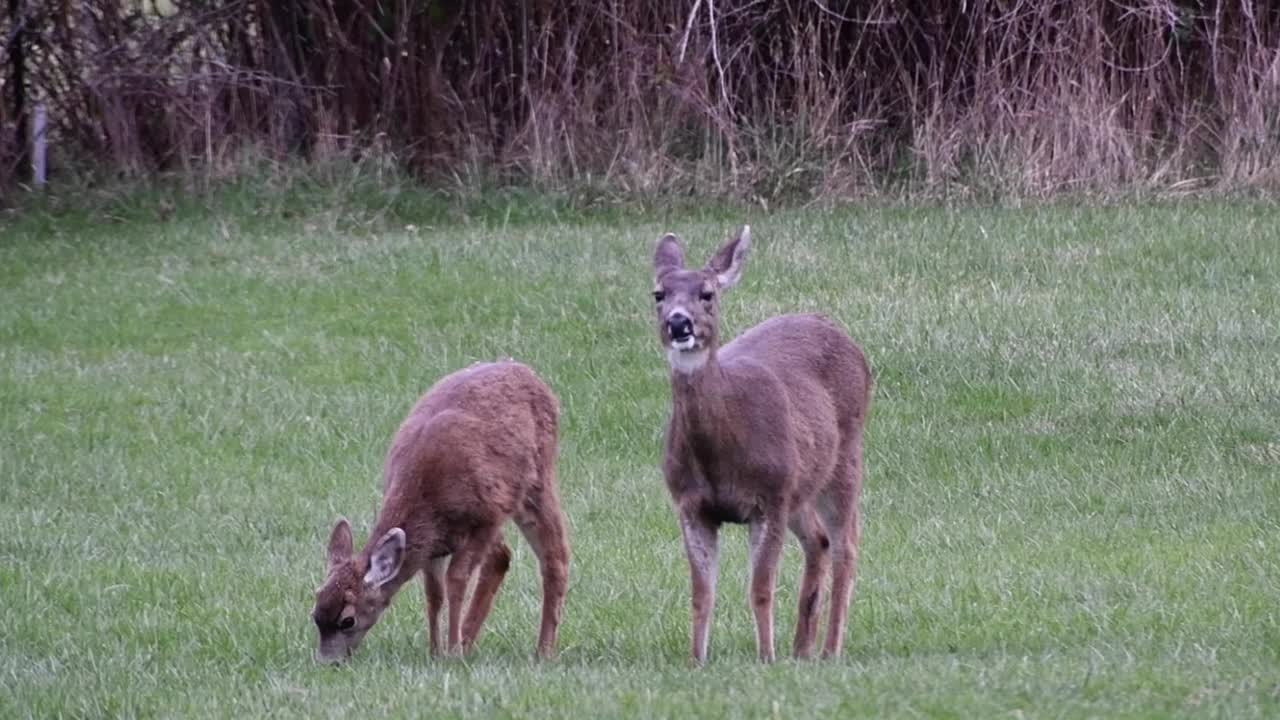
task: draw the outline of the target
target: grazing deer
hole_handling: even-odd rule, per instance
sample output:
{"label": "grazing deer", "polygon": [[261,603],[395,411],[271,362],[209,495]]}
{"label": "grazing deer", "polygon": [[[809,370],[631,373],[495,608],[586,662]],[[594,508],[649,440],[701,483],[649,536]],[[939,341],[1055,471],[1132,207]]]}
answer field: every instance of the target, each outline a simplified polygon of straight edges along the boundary
{"label": "grazing deer", "polygon": [[872,375],[864,354],[842,329],[820,315],[782,315],[758,324],[721,348],[718,335],[720,292],[739,282],[751,237],[746,226],[700,270],[686,270],[679,240],[670,233],[658,240],[654,262],[658,333],[669,360],[673,407],[666,437],[664,475],[676,509],[691,570],[692,592],[692,659],[700,665],[706,660],[718,565],[718,529],[725,522],[748,524],[751,576],[749,595],[755,620],[758,657],[767,662],[774,658],[773,601],[778,563],[787,527],[799,538],[805,558],[793,655],[810,657],[817,637],[822,579],[831,567],[830,615],[823,655],[839,656],[855,577],[860,528],[857,510],[863,471],[863,431],[871,399]]}
{"label": "grazing deer", "polygon": [[[351,525],[340,518],[329,538],[327,578],[317,591],[313,619],[319,632],[319,659],[337,662],[349,657],[401,587],[421,571],[424,578],[431,654],[442,652],[437,626],[443,600],[448,599],[447,653],[463,654],[474,644],[510,563],[511,553],[500,529],[509,517],[515,521],[539,560],[544,593],[537,654],[543,658],[553,655],[567,584],[569,553],[566,529],[554,478],[559,407],[554,394],[529,367],[511,361],[476,364],[440,379],[416,404],[395,435],[385,461],[382,506],[375,521],[370,544],[353,556]],[[464,619],[463,601],[473,575],[479,575]]]}

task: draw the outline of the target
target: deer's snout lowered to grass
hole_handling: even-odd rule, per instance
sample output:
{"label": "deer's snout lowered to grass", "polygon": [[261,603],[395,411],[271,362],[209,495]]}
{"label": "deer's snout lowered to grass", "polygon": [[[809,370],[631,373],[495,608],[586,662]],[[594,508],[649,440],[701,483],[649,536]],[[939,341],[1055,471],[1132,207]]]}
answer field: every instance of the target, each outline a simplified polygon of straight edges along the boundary
{"label": "deer's snout lowered to grass", "polygon": [[[350,656],[402,586],[420,572],[424,579],[430,647],[434,655],[442,650],[437,624],[444,601],[448,600],[447,652],[464,654],[475,642],[510,563],[511,553],[501,531],[506,519],[513,519],[537,555],[542,575],[543,603],[537,654],[545,658],[553,654],[567,583],[570,549],[555,482],[559,405],[553,393],[529,367],[513,362],[477,364],[441,379],[416,404],[397,432],[385,460],[382,504],[366,547],[354,554],[351,527],[341,518],[329,536],[327,577],[316,593],[313,618],[319,634],[318,658],[336,662]],[[472,576],[478,576],[466,614],[462,605]]]}
{"label": "deer's snout lowered to grass", "polygon": [[830,612],[824,655],[839,656],[855,577],[860,529],[858,507],[863,471],[863,431],[871,399],[872,375],[864,354],[842,329],[821,315],[781,315],[759,324],[724,346],[720,345],[718,316],[722,292],[739,281],[750,243],[750,231],[746,226],[701,269],[686,269],[681,244],[671,233],[658,240],[654,262],[657,330],[671,369],[672,412],[667,432],[663,469],[684,539],[692,580],[692,657],[699,664],[706,660],[718,565],[718,529],[725,522],[749,524],[751,576],[749,595],[755,619],[758,655],[766,661],[774,658],[773,601],[777,570],[786,527],[799,538],[805,559],[794,645],[795,657],[809,657],[817,638],[822,579],[831,572]]}

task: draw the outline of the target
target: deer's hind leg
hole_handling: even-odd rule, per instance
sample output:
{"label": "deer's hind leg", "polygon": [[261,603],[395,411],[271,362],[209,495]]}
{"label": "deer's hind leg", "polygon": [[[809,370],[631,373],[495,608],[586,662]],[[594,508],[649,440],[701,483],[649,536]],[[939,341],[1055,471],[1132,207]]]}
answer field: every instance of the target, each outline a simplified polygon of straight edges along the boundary
{"label": "deer's hind leg", "polygon": [[845,456],[836,469],[837,476],[818,498],[818,507],[829,533],[832,551],[832,578],[830,600],[830,613],[823,655],[829,657],[839,657],[842,651],[848,610],[856,579],[860,533],[858,505],[862,478],[862,447],[860,435],[854,437]]}
{"label": "deer's hind leg", "polygon": [[511,551],[500,531],[496,539],[489,547],[479,564],[478,577],[466,615],[462,631],[462,643],[464,652],[469,650],[478,638],[484,623],[491,609],[497,593],[510,565]]}
{"label": "deer's hind leg", "polygon": [[554,489],[544,486],[530,502],[526,502],[515,521],[537,557],[542,578],[543,594],[542,613],[536,655],[546,660],[554,655],[567,590],[570,555],[566,522]]}
{"label": "deer's hind leg", "polygon": [[451,557],[444,579],[444,585],[448,601],[448,635],[446,652],[450,654],[461,654],[466,650],[463,640],[463,613],[467,590],[473,575],[481,563],[485,560],[490,548],[500,536],[498,527],[492,526],[477,530],[463,540],[456,548]]}
{"label": "deer's hind leg", "polygon": [[814,506],[806,504],[791,516],[790,528],[799,540],[804,554],[805,561],[799,596],[799,606],[792,654],[797,658],[806,658],[811,656],[817,637],[821,606],[822,585],[830,564],[830,540]]}

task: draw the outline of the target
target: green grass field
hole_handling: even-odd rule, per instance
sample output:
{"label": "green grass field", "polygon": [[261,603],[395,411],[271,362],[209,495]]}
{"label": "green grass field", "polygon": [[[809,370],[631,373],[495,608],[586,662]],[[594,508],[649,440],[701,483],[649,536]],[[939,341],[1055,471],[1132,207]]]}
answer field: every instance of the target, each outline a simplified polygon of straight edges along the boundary
{"label": "green grass field", "polygon": [[[376,212],[321,201],[291,205],[247,193],[179,207],[163,221],[150,211],[22,213],[0,227],[0,717],[462,717],[854,717],[1277,717],[1280,702],[1280,211],[1246,201],[1006,209],[918,207],[730,213],[723,210],[576,214],[493,205],[483,214],[414,213],[412,202]],[[709,667],[692,671],[687,660],[688,580],[683,550],[658,466],[669,389],[651,318],[651,250],[662,230],[679,231],[699,263],[741,221],[752,223],[754,244],[743,281],[723,301],[728,335],[784,310],[827,311],[864,346],[878,377],[868,436],[862,560],[843,660],[757,664],[746,596],[746,529],[727,526]],[[473,361],[511,355],[536,366],[563,402],[559,480],[575,553],[558,660],[541,666],[532,660],[540,598],[535,562],[523,540],[476,653],[464,660],[428,658],[420,583],[408,586],[346,667],[317,666],[309,613],[332,520],[346,513],[362,543],[378,504],[382,454],[409,405],[438,377]],[[789,656],[800,561],[795,539],[788,539],[779,591],[778,655]]]}

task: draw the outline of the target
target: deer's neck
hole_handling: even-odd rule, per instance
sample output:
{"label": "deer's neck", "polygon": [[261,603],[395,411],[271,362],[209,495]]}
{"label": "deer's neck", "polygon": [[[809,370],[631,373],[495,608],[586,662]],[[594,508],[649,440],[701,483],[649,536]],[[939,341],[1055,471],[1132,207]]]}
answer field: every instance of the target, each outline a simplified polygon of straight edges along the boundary
{"label": "deer's neck", "polygon": [[428,563],[431,558],[442,554],[446,551],[442,545],[438,530],[435,524],[423,518],[424,513],[415,513],[410,503],[397,502],[401,498],[394,497],[384,499],[384,506],[375,522],[368,544],[364,551],[367,560],[378,540],[391,529],[400,528],[405,534],[405,555],[400,575],[395,582],[397,586],[409,580]]}
{"label": "deer's neck", "polygon": [[723,426],[725,411],[725,386],[728,381],[718,361],[715,348],[709,348],[706,352],[706,357],[699,359],[697,367],[683,368],[673,361],[671,377],[673,404],[673,419],[680,427],[689,432],[702,433]]}

